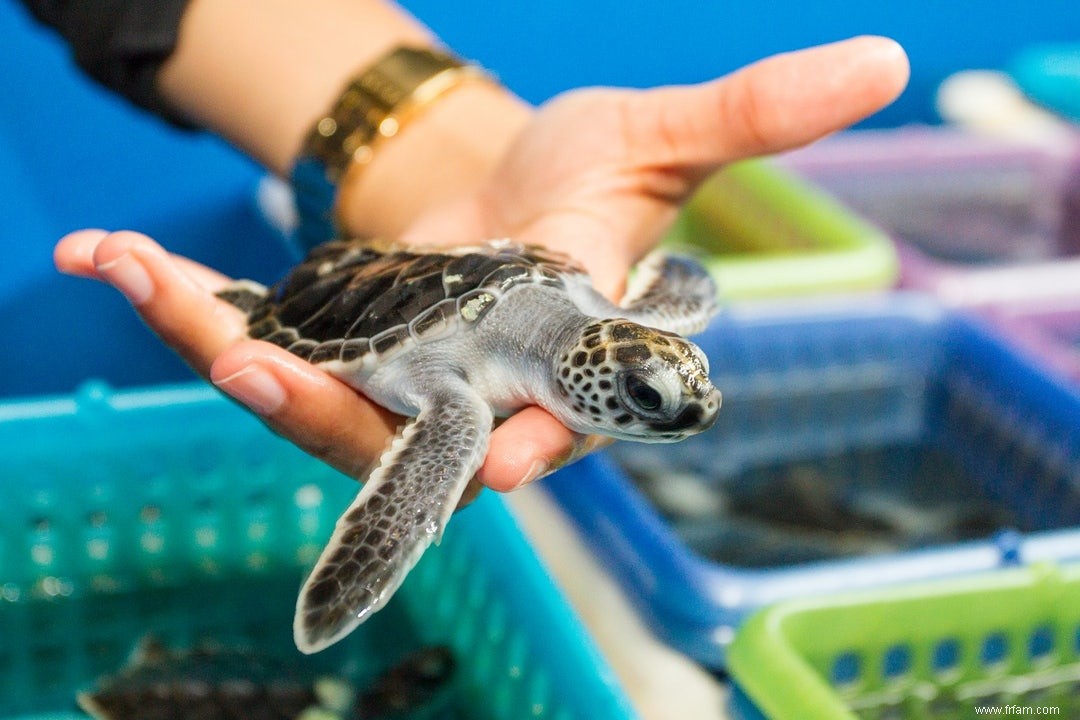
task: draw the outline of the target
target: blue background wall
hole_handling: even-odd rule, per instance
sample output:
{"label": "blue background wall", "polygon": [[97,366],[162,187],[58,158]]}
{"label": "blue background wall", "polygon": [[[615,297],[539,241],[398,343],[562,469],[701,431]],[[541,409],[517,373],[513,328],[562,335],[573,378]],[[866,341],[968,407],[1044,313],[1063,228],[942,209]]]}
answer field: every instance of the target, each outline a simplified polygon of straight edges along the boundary
{"label": "blue background wall", "polygon": [[1004,66],[1016,49],[1034,41],[1080,41],[1080,2],[1070,0],[961,2],[954,0],[924,0],[906,3],[874,0],[716,2],[687,0],[660,2],[600,0],[549,0],[543,3],[487,3],[476,0],[405,0],[404,4],[458,50],[484,62],[527,99],[535,103],[570,87],[592,84],[645,86],[698,81],[718,76],[767,55],[862,34],[883,34],[901,41],[912,59],[912,84],[898,103],[869,122],[873,125],[896,125],[914,120],[935,121],[931,99],[938,82],[956,69]]}
{"label": "blue background wall", "polygon": [[[207,135],[180,132],[131,108],[77,74],[58,40],[32,23],[14,0],[0,0],[0,248],[0,339],[0,396],[70,391],[85,377],[101,377],[121,386],[189,377],[188,371],[143,328],[117,294],[90,282],[57,276],[51,265],[52,246],[62,234],[79,227],[132,228],[150,233],[166,245],[234,274],[270,281],[291,262],[282,237],[260,217],[253,196],[263,173],[253,164]],[[643,86],[706,80],[769,54],[864,33],[890,34],[907,46],[913,65],[912,85],[897,104],[867,122],[878,126],[933,120],[932,95],[938,81],[957,68],[1002,66],[1019,47],[1036,40],[1080,40],[1080,1],[878,4],[854,0],[830,3],[713,3],[676,0],[662,3],[554,0],[541,4],[432,0],[406,0],[407,5],[462,54],[483,62],[526,99],[537,103],[565,89],[588,84]]]}

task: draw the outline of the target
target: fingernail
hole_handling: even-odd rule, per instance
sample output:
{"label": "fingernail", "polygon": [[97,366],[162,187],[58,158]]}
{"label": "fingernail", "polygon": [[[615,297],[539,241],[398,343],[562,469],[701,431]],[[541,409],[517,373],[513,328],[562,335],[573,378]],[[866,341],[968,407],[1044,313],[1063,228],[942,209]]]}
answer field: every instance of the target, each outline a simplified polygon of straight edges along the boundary
{"label": "fingernail", "polygon": [[603,435],[595,434],[588,437],[582,446],[582,456],[586,455],[592,452],[610,445],[614,442],[614,438]]}
{"label": "fingernail", "polygon": [[286,393],[282,385],[269,372],[252,363],[232,375],[215,382],[215,385],[260,415],[270,415],[282,406],[286,399]]}
{"label": "fingernail", "polygon": [[585,436],[579,435],[568,451],[552,460],[542,471],[546,473],[552,473],[579,460],[583,457],[598,449],[609,445],[615,440],[611,437],[595,434]]}
{"label": "fingernail", "polygon": [[586,436],[575,443],[562,466],[576,461],[598,449],[605,447],[613,442],[613,438],[607,436],[596,434]]}
{"label": "fingernail", "polygon": [[134,305],[140,305],[148,301],[152,295],[154,289],[152,280],[143,265],[128,251],[116,258],[97,266],[96,269]]}
{"label": "fingernail", "polygon": [[524,486],[540,478],[548,472],[548,464],[542,460],[535,460],[521,479],[514,487],[517,488]]}

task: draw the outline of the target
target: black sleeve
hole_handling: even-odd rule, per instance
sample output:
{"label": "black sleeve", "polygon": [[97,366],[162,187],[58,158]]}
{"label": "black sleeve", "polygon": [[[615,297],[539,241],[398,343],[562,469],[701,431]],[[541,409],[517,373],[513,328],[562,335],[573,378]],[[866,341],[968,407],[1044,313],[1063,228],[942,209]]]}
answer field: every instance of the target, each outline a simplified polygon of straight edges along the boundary
{"label": "black sleeve", "polygon": [[28,9],[42,22],[56,29],[71,47],[76,63],[94,79],[137,104],[177,124],[189,125],[179,114],[169,108],[156,90],[156,75],[176,47],[181,19],[189,0],[22,0]]}

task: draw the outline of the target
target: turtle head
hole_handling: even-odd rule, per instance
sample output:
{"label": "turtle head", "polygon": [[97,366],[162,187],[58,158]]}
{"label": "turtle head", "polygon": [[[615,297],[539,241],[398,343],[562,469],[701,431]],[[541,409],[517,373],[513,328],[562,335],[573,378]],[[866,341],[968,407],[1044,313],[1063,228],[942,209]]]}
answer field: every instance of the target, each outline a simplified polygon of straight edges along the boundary
{"label": "turtle head", "polygon": [[706,356],[696,345],[678,335],[653,329],[623,319],[598,320],[587,325],[565,353],[558,358],[555,373],[558,393],[562,401],[559,416],[567,426],[579,432],[603,434],[621,439],[654,442],[673,442],[705,430],[715,421],[721,402],[720,392],[711,384]]}

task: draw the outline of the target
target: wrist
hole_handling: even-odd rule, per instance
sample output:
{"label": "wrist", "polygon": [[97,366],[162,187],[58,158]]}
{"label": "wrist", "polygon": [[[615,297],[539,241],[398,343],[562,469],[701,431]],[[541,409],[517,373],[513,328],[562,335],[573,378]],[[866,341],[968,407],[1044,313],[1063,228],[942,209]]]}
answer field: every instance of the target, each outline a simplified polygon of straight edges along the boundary
{"label": "wrist", "polygon": [[531,108],[522,100],[493,82],[467,82],[436,100],[401,128],[400,132],[379,145],[369,161],[360,166],[353,166],[338,189],[336,213],[341,230],[356,235],[398,236],[425,210],[446,204],[480,189],[531,116]]}
{"label": "wrist", "polygon": [[369,161],[361,167],[352,168],[339,188],[336,204],[337,219],[343,230],[350,234],[396,238],[422,213],[479,190],[532,116],[530,106],[502,87],[490,82],[471,82],[463,84],[425,108],[393,137],[380,144]]}

